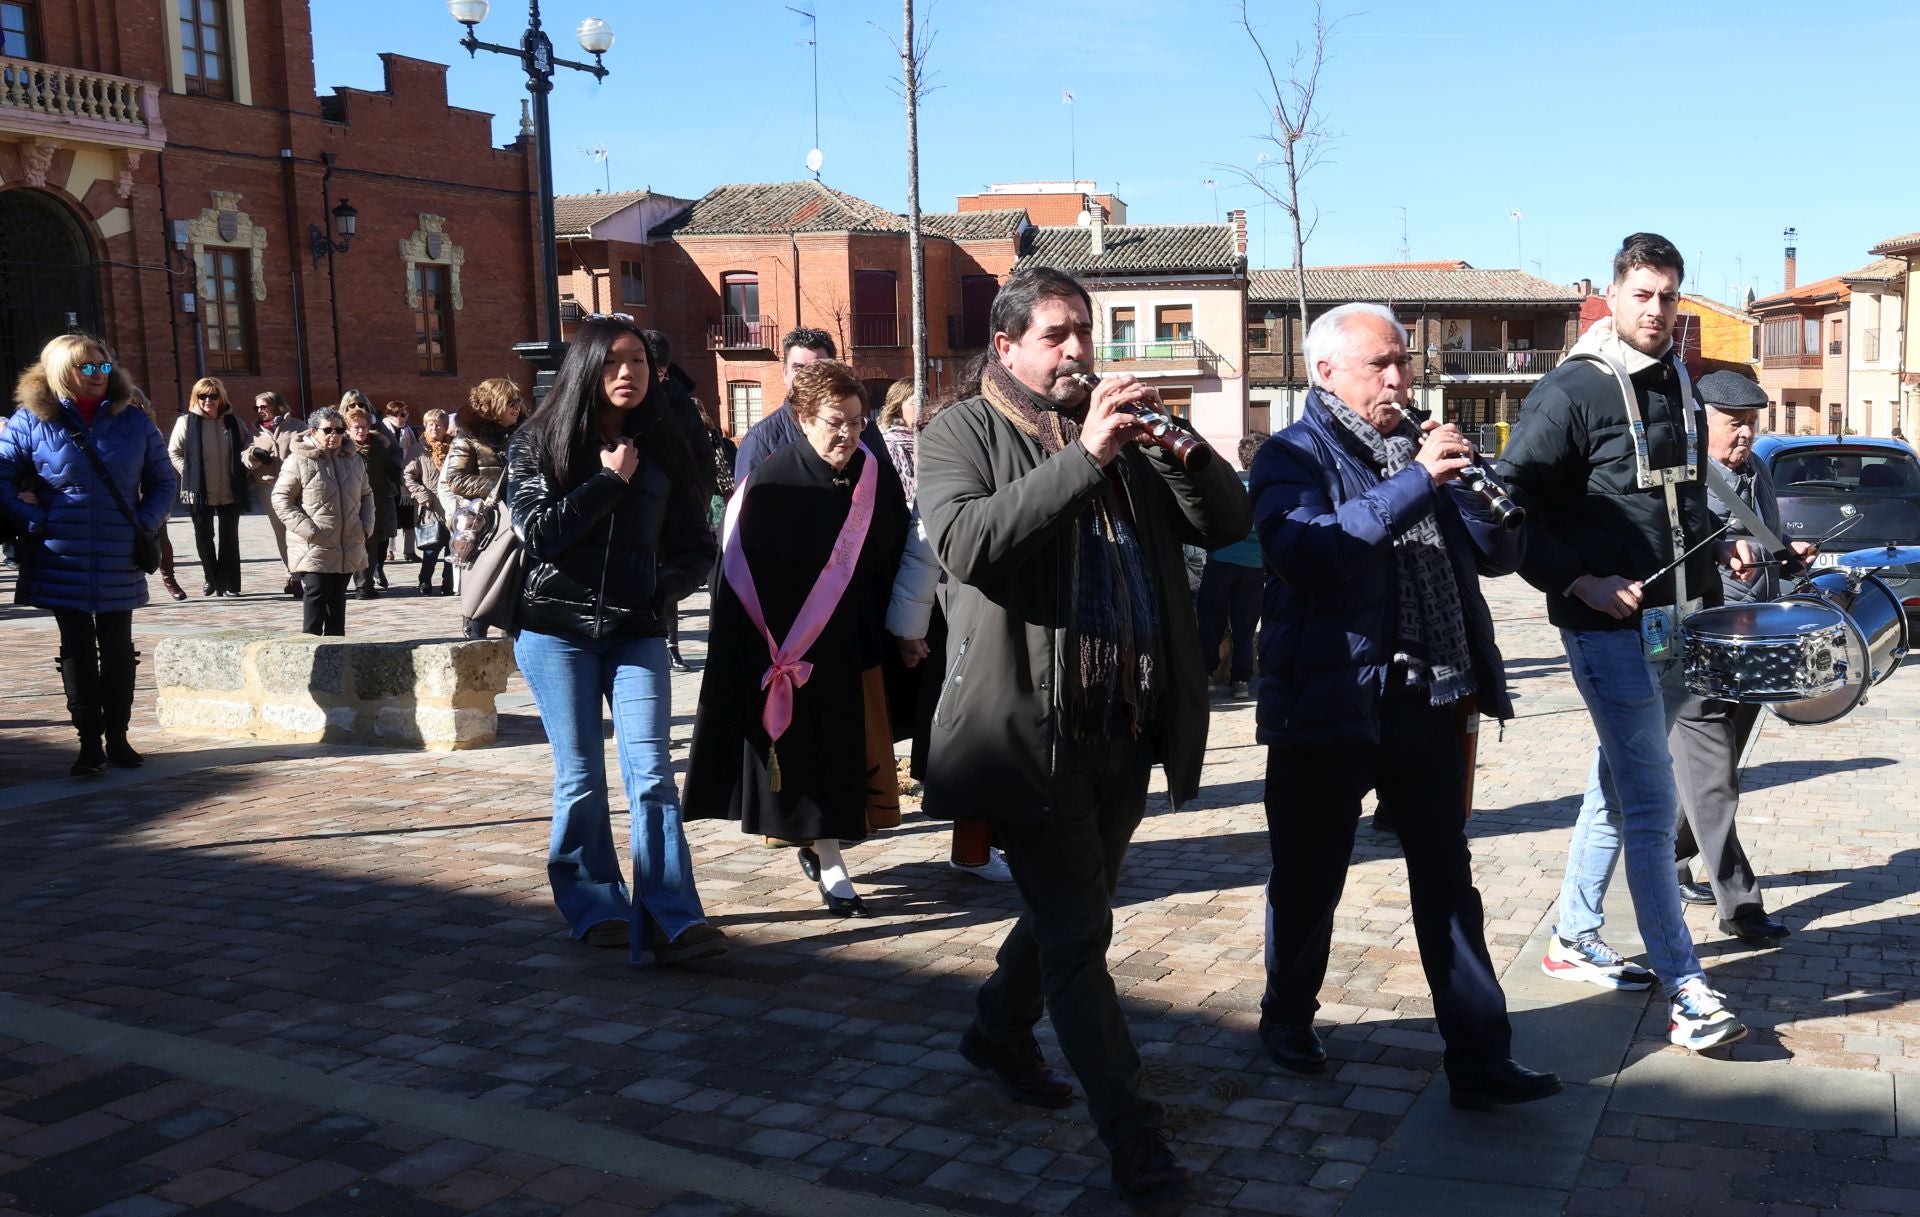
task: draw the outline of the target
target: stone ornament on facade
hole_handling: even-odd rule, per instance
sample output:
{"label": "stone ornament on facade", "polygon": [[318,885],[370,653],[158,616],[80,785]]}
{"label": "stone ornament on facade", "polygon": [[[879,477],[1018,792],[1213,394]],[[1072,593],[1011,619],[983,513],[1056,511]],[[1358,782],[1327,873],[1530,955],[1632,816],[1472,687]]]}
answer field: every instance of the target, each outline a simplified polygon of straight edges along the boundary
{"label": "stone ornament on facade", "polygon": [[32,139],[21,145],[22,163],[26,185],[37,188],[45,188],[52,161],[62,146],[58,142],[42,139]]}
{"label": "stone ornament on facade", "polygon": [[464,307],[461,283],[461,270],[465,256],[463,247],[453,242],[444,232],[445,219],[441,216],[422,213],[419,217],[421,227],[399,245],[406,272],[407,300],[410,310],[418,311],[421,306],[418,267],[423,263],[446,265],[449,269],[450,291],[453,309],[460,310]]}
{"label": "stone ornament on facade", "polygon": [[143,154],[137,150],[124,150],[122,156],[116,184],[116,194],[123,201],[130,201],[134,189],[135,175]]}
{"label": "stone ornament on facade", "polygon": [[[210,191],[213,205],[188,222],[187,229],[196,266],[204,266],[203,253],[206,247],[249,248],[253,255],[250,259],[253,297],[258,301],[268,300],[264,254],[268,244],[268,232],[253,222],[248,214],[239,208],[240,192]],[[210,282],[203,274],[200,287],[203,299],[211,297]]]}

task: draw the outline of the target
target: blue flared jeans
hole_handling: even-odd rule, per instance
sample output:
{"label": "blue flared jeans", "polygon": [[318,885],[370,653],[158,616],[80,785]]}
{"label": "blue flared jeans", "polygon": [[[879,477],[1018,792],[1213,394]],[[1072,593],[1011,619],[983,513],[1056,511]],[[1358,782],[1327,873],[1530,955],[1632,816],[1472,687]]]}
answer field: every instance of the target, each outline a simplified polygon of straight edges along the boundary
{"label": "blue flared jeans", "polygon": [[1673,859],[1679,799],[1667,737],[1686,695],[1679,659],[1650,660],[1644,656],[1637,629],[1561,631],[1573,677],[1600,737],[1583,803],[1574,828],[1558,910],[1556,932],[1567,941],[1599,936],[1604,919],[1602,907],[1611,876],[1624,846],[1628,882],[1650,968],[1670,995],[1684,982],[1702,975],[1674,879]]}
{"label": "blue flared jeans", "polygon": [[[555,902],[577,940],[603,921],[630,923],[630,957],[641,963],[653,944],[652,927],[670,940],[704,919],[671,770],[669,674],[665,640],[658,637],[593,640],[527,631],[515,643],[515,657],[536,700],[554,758],[553,817],[547,866]],[[633,885],[630,896],[613,839],[602,729],[602,702],[611,707],[618,756],[630,808]]]}

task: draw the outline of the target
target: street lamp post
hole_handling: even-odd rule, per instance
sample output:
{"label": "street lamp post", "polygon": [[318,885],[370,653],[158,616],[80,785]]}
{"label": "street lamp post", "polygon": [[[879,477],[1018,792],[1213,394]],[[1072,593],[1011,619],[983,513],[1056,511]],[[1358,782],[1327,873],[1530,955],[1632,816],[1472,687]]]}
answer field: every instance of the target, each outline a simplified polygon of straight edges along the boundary
{"label": "street lamp post", "polygon": [[348,252],[353,238],[357,232],[357,211],[344,196],[338,205],[330,207],[330,181],[336,158],[332,152],[322,152],[321,157],[325,167],[322,180],[323,196],[323,213],[331,216],[337,240],[318,224],[309,224],[310,251],[316,270],[324,260],[328,271],[330,313],[336,372],[336,400],[344,394],[344,376],[334,255]]}
{"label": "street lamp post", "polygon": [[582,71],[602,80],[608,73],[601,59],[614,43],[612,27],[598,18],[587,18],[576,28],[579,45],[595,59],[592,65],[554,57],[552,42],[542,28],[539,0],[529,0],[529,24],[517,47],[479,41],[473,28],[488,16],[489,0],[446,0],[449,14],[467,29],[459,44],[474,58],[481,49],[518,58],[527,76],[527,91],[532,95],[539,155],[539,195],[545,330],[544,339],[516,345],[516,352],[550,372],[557,367],[561,354],[558,266],[554,213],[554,194],[548,98],[555,69],[561,67]]}

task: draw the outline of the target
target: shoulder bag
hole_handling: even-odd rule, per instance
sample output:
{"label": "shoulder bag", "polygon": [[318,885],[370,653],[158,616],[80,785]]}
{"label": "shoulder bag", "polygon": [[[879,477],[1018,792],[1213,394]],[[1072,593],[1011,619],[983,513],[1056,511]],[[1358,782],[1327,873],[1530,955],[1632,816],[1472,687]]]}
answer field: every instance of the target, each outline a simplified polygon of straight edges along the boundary
{"label": "shoulder bag", "polygon": [[[464,563],[460,583],[461,615],[473,623],[496,627],[509,634],[518,630],[515,622],[526,578],[526,554],[520,539],[507,520],[498,496],[508,473],[503,467],[500,482],[487,500],[465,500],[460,505],[463,513],[470,504],[480,504],[485,510],[479,513],[487,529],[468,561]],[[453,545],[457,556],[463,533],[456,522]]]}
{"label": "shoulder bag", "polygon": [[450,558],[456,566],[464,570],[470,568],[500,528],[500,499],[507,476],[507,469],[503,464],[496,486],[485,498],[455,498],[453,515],[450,521]]}
{"label": "shoulder bag", "polygon": [[134,536],[132,557],[136,566],[145,574],[153,574],[160,568],[161,550],[158,534],[143,528],[102,461],[89,442],[87,435],[63,412],[62,422],[76,446],[86,455],[101,483],[110,494],[118,509],[131,526]]}

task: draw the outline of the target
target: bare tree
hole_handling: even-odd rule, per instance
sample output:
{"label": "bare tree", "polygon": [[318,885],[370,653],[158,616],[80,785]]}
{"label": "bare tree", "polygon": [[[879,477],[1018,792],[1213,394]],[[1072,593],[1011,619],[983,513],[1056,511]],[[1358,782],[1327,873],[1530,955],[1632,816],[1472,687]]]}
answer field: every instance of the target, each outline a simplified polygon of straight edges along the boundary
{"label": "bare tree", "polygon": [[1344,17],[1327,22],[1321,0],[1315,0],[1310,43],[1296,42],[1286,78],[1282,78],[1250,17],[1248,0],[1239,0],[1239,22],[1260,58],[1265,77],[1262,95],[1268,114],[1268,129],[1261,138],[1275,146],[1277,159],[1284,171],[1284,185],[1268,183],[1265,172],[1223,165],[1281,209],[1290,219],[1297,305],[1303,334],[1308,322],[1304,272],[1304,247],[1318,219],[1305,219],[1301,181],[1321,162],[1329,138],[1317,109],[1319,77],[1326,62],[1329,40]]}
{"label": "bare tree", "polygon": [[920,22],[916,22],[914,0],[903,0],[903,32],[901,40],[893,44],[902,61],[902,83],[898,91],[904,102],[907,134],[908,208],[907,214],[910,263],[912,374],[917,409],[924,412],[928,402],[927,373],[928,369],[924,253],[919,187],[919,155],[917,125],[918,103],[932,89],[926,84],[925,61],[932,48],[935,33],[924,26],[932,6],[929,2]]}

